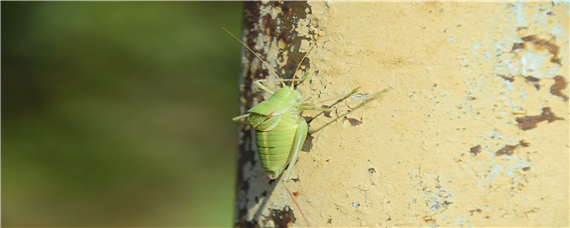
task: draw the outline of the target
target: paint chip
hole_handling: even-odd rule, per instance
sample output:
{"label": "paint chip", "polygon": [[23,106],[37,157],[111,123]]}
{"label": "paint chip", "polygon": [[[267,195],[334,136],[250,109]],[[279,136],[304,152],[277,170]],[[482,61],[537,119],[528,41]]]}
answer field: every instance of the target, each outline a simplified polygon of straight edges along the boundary
{"label": "paint chip", "polygon": [[514,80],[514,78],[513,77],[509,77],[504,75],[497,75],[499,76],[505,80],[511,82],[515,81]]}
{"label": "paint chip", "polygon": [[553,63],[556,63],[561,66],[561,60],[558,56],[559,52],[559,46],[555,44],[555,38],[554,38],[550,40],[541,39],[538,35],[532,35],[521,38],[521,39],[526,42],[533,43],[535,48],[536,49],[540,50],[541,49],[547,49],[553,56],[550,61]]}
{"label": "paint chip", "polygon": [[474,156],[476,156],[479,152],[480,154],[481,148],[481,146],[480,145],[476,145],[478,146],[473,147],[470,149],[470,153]]}
{"label": "paint chip", "polygon": [[538,84],[540,80],[541,79],[531,76],[527,76],[526,78],[525,76],[525,81],[530,84],[534,85],[534,87],[538,90],[540,89],[540,85]]}
{"label": "paint chip", "polygon": [[360,203],[358,202],[352,202],[353,207],[356,209],[358,209],[358,206],[360,206]]}
{"label": "paint chip", "polygon": [[283,206],[283,210],[276,209],[272,209],[269,215],[269,219],[273,220],[274,224],[278,227],[289,227],[289,225],[296,223],[296,219],[293,213],[293,211],[289,206],[285,206],[284,208]]}
{"label": "paint chip", "polygon": [[564,77],[563,77],[559,75],[553,78],[555,81],[555,83],[551,86],[550,91],[551,94],[557,96],[561,97],[564,101],[568,101],[568,99],[569,97],[561,91],[567,87],[567,84]]}
{"label": "paint chip", "polygon": [[519,128],[523,130],[527,130],[535,128],[537,125],[537,123],[547,120],[549,123],[558,120],[564,120],[564,118],[561,118],[556,116],[551,112],[550,107],[545,107],[541,110],[543,110],[542,114],[538,116],[532,116],[520,117],[516,118],[517,123],[519,124]]}
{"label": "paint chip", "polygon": [[505,145],[502,149],[498,150],[495,154],[496,156],[507,155],[512,155],[514,151],[519,145]]}

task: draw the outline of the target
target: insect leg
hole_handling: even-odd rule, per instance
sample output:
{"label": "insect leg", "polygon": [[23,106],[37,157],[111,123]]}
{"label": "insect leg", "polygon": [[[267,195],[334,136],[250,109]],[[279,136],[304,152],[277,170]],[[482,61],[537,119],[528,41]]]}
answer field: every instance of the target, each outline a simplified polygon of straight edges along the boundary
{"label": "insect leg", "polygon": [[334,111],[336,108],[337,110],[337,107],[329,108],[322,108],[311,106],[302,106],[298,109],[302,111],[309,110],[320,111],[324,111],[327,112]]}
{"label": "insect leg", "polygon": [[300,117],[299,120],[299,126],[297,129],[294,140],[289,159],[289,167],[286,172],[282,179],[283,182],[288,182],[294,165],[297,159],[304,142],[307,135],[308,130],[308,126],[304,118]]}
{"label": "insect leg", "polygon": [[302,78],[298,79],[282,79],[277,80],[273,79],[262,79],[254,81],[254,84],[264,91],[269,93],[272,94],[275,92],[271,90],[263,85],[261,82],[279,81],[304,81],[307,77],[309,73],[310,72],[306,72]]}
{"label": "insect leg", "polygon": [[258,80],[254,81],[254,84],[258,87],[266,92],[271,94],[272,96],[274,93],[275,92],[266,87],[262,84],[261,85],[261,81],[268,81],[265,79],[260,79],[262,80]]}
{"label": "insect leg", "polygon": [[311,104],[314,105],[336,99],[340,99],[332,105],[330,106],[333,106],[338,103],[341,102],[347,98],[351,96],[357,92],[360,87],[357,87],[349,93],[344,95],[343,95],[333,98],[328,99],[321,101],[316,102]]}
{"label": "insect leg", "polygon": [[[361,105],[375,98],[379,95],[383,93],[388,91],[388,89],[384,89],[384,90],[372,94],[367,97],[366,100],[360,101],[356,100],[343,105],[337,107],[325,108],[320,108],[315,105],[321,103],[335,99],[339,99],[338,98],[326,99],[328,100],[321,101],[314,103],[301,103],[299,106],[299,110],[304,111],[304,110],[327,111],[332,111],[336,109],[351,105],[355,103],[359,102],[363,103]],[[342,98],[330,106],[333,106],[346,99],[358,91],[358,87],[351,92],[345,95],[341,96]]]}
{"label": "insect leg", "polygon": [[282,81],[304,81],[307,77],[309,73],[310,72],[304,72],[306,73],[302,76],[304,77],[292,79],[282,79]]}
{"label": "insect leg", "polygon": [[283,79],[283,81],[304,81],[307,77],[309,73],[310,72],[306,72],[303,76],[302,78],[294,79]]}
{"label": "insect leg", "polygon": [[242,115],[232,118],[233,121],[238,121],[244,118],[246,118],[251,114],[246,114]]}
{"label": "insect leg", "polygon": [[281,179],[287,191],[296,205],[300,212],[302,216],[305,220],[308,226],[311,227],[309,222],[306,218],[302,210],[298,204],[294,196],[287,186],[287,182],[289,181],[291,172],[297,159],[308,132],[308,126],[304,118],[300,117],[299,120],[299,126],[297,129],[291,152],[289,159],[289,166],[286,173]]}

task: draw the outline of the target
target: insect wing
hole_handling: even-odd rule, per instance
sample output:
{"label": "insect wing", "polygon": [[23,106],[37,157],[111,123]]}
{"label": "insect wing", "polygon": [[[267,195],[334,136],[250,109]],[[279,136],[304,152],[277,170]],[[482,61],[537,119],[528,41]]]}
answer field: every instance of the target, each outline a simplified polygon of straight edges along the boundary
{"label": "insect wing", "polygon": [[272,96],[271,98],[260,103],[256,106],[248,110],[248,112],[258,113],[259,114],[272,116],[270,115],[281,115],[288,111],[295,103],[295,102],[294,98],[290,97],[280,97]]}
{"label": "insect wing", "polygon": [[279,122],[281,116],[278,115],[274,116],[262,115],[255,113],[250,113],[249,119],[248,122],[251,127],[256,129],[260,131],[268,131],[273,129]]}

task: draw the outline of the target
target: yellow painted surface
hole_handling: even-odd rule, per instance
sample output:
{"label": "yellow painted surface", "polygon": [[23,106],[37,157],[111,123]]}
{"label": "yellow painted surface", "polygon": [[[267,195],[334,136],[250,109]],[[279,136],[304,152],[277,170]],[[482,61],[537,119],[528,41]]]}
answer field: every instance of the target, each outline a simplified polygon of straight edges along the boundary
{"label": "yellow painted surface", "polygon": [[[559,96],[552,95],[550,89],[557,74],[568,82],[569,70],[568,3],[462,3],[310,2],[312,11],[310,26],[323,35],[309,56],[311,67],[310,82],[299,85],[301,93],[313,93],[312,102],[338,96],[360,86],[361,94],[368,94],[388,88],[390,91],[347,116],[362,121],[362,125],[352,126],[348,121],[338,120],[314,134],[313,147],[309,153],[302,152],[291,177],[301,179],[288,185],[291,189],[300,193],[298,200],[309,221],[316,227],[371,226],[569,226],[569,155],[568,102]],[[292,226],[305,226],[304,221],[280,184],[268,200],[266,208],[279,208],[288,204],[294,209],[297,220]],[[552,113],[564,120],[542,121],[533,129],[522,130],[516,120],[526,116],[540,116],[544,107],[550,107]],[[560,65],[550,61],[555,57],[548,48],[522,39],[535,34],[539,40],[550,41],[559,48]],[[322,116],[310,123],[312,130],[333,120]],[[507,145],[517,146],[511,155],[495,155]],[[524,80],[527,75],[539,78],[539,89]],[[480,152],[473,155],[470,150],[480,145]],[[314,116],[318,112],[305,112],[303,116]],[[514,50],[515,42],[524,44]],[[251,213],[260,212],[254,206]],[[561,91],[568,96],[568,88]]]}

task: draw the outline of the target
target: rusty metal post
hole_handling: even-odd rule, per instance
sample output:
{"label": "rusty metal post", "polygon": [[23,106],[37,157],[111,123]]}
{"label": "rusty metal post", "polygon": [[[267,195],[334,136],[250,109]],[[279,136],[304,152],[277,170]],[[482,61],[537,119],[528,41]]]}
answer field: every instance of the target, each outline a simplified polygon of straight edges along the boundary
{"label": "rusty metal post", "polygon": [[[306,14],[311,10],[306,2],[290,1],[284,2],[244,2],[244,8],[242,37],[243,41],[276,71],[281,78],[292,78],[295,69],[307,50],[300,50],[302,40],[310,40],[312,37],[300,36],[295,30],[300,20],[306,20]],[[236,189],[235,222],[235,227],[255,227],[264,226],[267,219],[271,220],[276,224],[287,224],[295,221],[295,215],[289,207],[272,210],[270,214],[261,215],[267,199],[272,193],[278,182],[270,180],[260,166],[256,151],[254,132],[247,124],[242,124],[239,133],[239,144],[238,165]],[[242,113],[265,99],[263,92],[253,85],[254,80],[269,78],[275,78],[265,66],[250,52],[243,47],[242,52],[242,80],[240,84],[240,113]],[[306,59],[303,65],[305,69],[309,66],[310,60]]]}

